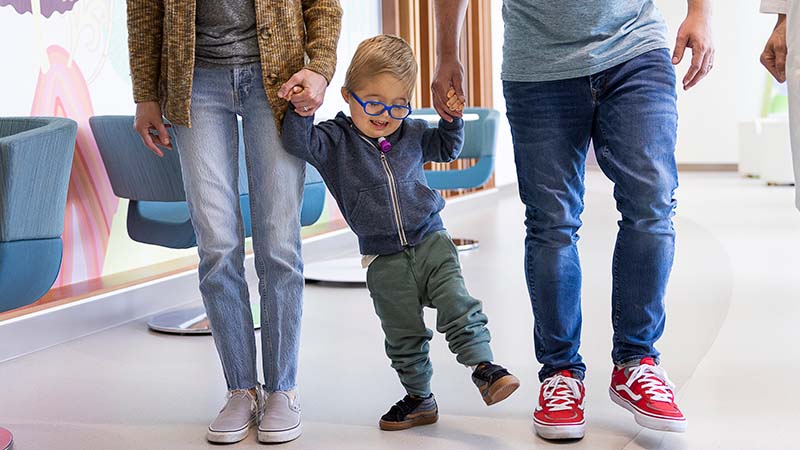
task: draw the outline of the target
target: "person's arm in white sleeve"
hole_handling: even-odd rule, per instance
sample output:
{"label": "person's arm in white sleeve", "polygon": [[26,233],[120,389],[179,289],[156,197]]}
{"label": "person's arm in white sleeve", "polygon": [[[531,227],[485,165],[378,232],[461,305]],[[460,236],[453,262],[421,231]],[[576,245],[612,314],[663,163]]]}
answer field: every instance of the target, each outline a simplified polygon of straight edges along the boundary
{"label": "person's arm in white sleeve", "polygon": [[788,0],[762,0],[760,10],[762,13],[777,14],[786,14],[788,10]]}

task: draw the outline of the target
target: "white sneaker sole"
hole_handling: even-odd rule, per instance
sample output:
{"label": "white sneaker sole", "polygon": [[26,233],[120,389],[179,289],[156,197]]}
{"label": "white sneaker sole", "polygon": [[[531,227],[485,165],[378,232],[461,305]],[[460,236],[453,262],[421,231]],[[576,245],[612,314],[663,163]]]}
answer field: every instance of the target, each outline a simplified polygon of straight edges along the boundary
{"label": "white sneaker sole", "polygon": [[258,432],[258,440],[262,443],[285,443],[297,439],[302,433],[302,424],[299,424],[295,427],[287,430],[275,431],[266,431],[259,429]]}
{"label": "white sneaker sole", "polygon": [[632,404],[620,396],[609,387],[609,393],[610,397],[613,402],[631,412],[634,416],[636,423],[643,427],[659,431],[678,432],[685,432],[687,428],[687,421],[663,418],[659,418],[648,415],[639,410]]}
{"label": "white sneaker sole", "polygon": [[544,439],[553,440],[576,439],[580,439],[584,437],[585,431],[585,423],[574,425],[547,425],[541,424],[534,420],[534,428],[537,434]]}
{"label": "white sneaker sole", "polygon": [[206,437],[209,442],[220,444],[230,444],[239,442],[245,439],[249,435],[250,427],[255,423],[252,420],[246,427],[241,430],[231,431],[214,431],[210,429],[207,430]]}

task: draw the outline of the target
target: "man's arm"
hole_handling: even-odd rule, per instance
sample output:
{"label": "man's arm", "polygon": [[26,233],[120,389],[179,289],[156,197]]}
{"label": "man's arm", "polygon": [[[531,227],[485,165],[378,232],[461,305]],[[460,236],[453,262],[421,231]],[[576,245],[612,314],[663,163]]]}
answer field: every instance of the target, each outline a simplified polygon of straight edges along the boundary
{"label": "man's arm", "polygon": [[761,63],[773,76],[778,81],[782,83],[786,81],[786,63],[787,53],[786,30],[786,14],[788,10],[788,4],[787,0],[762,0],[761,7],[761,13],[767,13],[778,14],[777,22],[771,35],[767,42],[760,59]]}
{"label": "man's arm", "polygon": [[711,0],[688,0],[688,10],[687,17],[679,28],[672,62],[677,66],[683,59],[686,48],[692,48],[692,63],[682,82],[684,89],[687,90],[694,86],[708,74],[713,66],[715,53],[711,29]]}
{"label": "man's arm", "polygon": [[463,84],[464,72],[463,67],[458,57],[458,52],[461,28],[465,18],[468,0],[435,0],[434,7],[434,12],[436,32],[436,60],[434,77],[431,87],[434,107],[439,114],[441,118],[449,122],[455,117],[462,117],[461,112],[450,110],[447,106],[447,93],[450,87],[454,88],[456,96],[463,104],[465,100]]}

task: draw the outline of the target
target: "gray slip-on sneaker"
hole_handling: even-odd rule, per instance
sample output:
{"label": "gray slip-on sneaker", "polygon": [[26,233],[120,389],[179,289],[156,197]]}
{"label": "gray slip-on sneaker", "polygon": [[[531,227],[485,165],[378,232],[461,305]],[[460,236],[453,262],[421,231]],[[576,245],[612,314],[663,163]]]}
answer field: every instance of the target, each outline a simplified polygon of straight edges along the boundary
{"label": "gray slip-on sneaker", "polygon": [[301,413],[299,400],[296,391],[279,391],[266,394],[265,408],[258,429],[258,440],[263,443],[282,443],[291,441],[299,437],[302,432],[302,429],[300,417]]}
{"label": "gray slip-on sneaker", "polygon": [[226,402],[218,415],[208,427],[207,440],[213,443],[226,444],[239,442],[247,437],[251,425],[257,422],[264,403],[261,388],[257,386],[255,395],[249,390],[237,390],[228,392]]}

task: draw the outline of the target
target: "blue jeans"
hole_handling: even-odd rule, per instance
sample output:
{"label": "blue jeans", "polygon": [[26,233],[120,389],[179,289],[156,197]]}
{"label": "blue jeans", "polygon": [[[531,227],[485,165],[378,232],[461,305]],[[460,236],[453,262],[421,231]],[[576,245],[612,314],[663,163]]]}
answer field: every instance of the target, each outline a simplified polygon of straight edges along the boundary
{"label": "blue jeans", "polygon": [[264,381],[267,391],[288,390],[295,387],[299,345],[303,286],[299,214],[304,187],[305,163],[289,154],[283,149],[263,86],[260,65],[252,65],[216,68],[197,67],[194,72],[191,109],[192,128],[175,127],[187,200],[198,243],[200,289],[229,389],[249,389],[258,385],[255,337],[247,283],[244,268],[244,229],[240,210],[238,184],[239,141],[237,115],[242,117],[252,223],[253,246],[261,301],[261,335]]}
{"label": "blue jeans", "polygon": [[591,139],[601,169],[614,184],[614,197],[621,216],[613,260],[612,322],[614,332],[612,358],[615,363],[621,364],[648,356],[659,359],[654,344],[662,335],[665,323],[664,296],[673,261],[675,233],[672,222],[675,207],[674,192],[678,185],[674,150],[676,145],[677,123],[675,72],[666,48],[649,52],[598,74],[580,78],[546,82],[504,82],[504,91],[513,140],[521,201],[526,205],[525,272],[534,315],[534,340],[536,357],[543,366],[539,374],[541,380],[561,370],[569,370],[582,379],[586,368],[579,353],[581,326],[581,272],[577,244],[583,208],[585,161]]}

